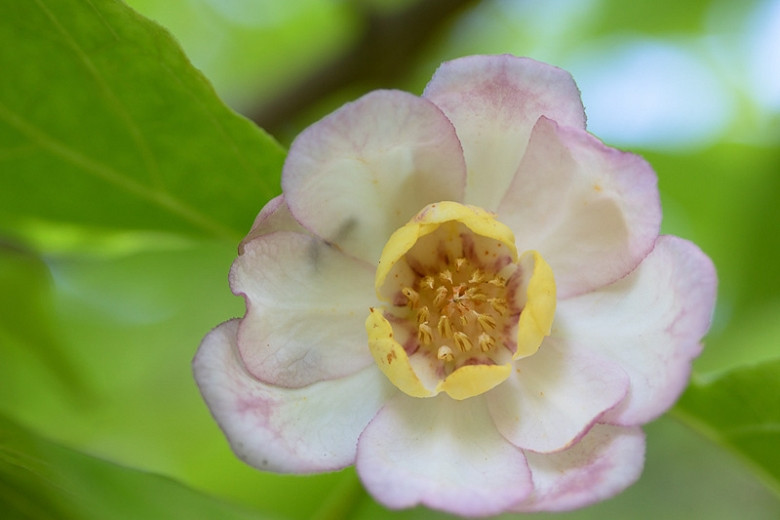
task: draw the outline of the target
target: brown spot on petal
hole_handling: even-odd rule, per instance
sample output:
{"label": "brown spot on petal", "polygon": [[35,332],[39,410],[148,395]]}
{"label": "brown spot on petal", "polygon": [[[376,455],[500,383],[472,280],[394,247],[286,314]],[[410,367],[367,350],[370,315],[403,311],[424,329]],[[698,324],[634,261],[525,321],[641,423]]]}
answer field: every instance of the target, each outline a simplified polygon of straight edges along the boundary
{"label": "brown spot on petal", "polygon": [[393,351],[391,351],[391,352],[387,354],[387,363],[389,364],[393,363],[391,362],[397,358],[397,357],[396,353]]}

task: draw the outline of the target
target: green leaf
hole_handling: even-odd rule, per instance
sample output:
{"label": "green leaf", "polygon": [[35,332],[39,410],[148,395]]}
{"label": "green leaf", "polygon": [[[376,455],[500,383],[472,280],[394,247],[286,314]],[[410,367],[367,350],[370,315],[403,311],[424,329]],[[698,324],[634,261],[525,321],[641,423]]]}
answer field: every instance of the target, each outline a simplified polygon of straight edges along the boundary
{"label": "green leaf", "polygon": [[216,96],[210,84],[193,68],[168,32],[115,0],[31,0],[0,3],[0,47],[12,51],[0,53],[0,68],[3,72],[0,93],[0,230],[12,233],[30,222],[54,221],[113,230],[151,230],[236,239],[245,234],[262,205],[277,192],[284,152],[276,142],[250,122],[232,112]]}
{"label": "green leaf", "polygon": [[675,414],[690,425],[722,445],[730,449],[747,461],[770,488],[780,495],[780,418],[780,358],[764,363],[732,370],[708,382],[691,384],[674,410]]}
{"label": "green leaf", "polygon": [[43,368],[46,374],[59,383],[59,389],[64,389],[69,397],[86,398],[88,393],[82,384],[78,368],[72,357],[73,353],[64,347],[57,332],[52,301],[52,290],[49,270],[40,257],[22,247],[0,241],[0,323],[0,343],[3,347],[0,365],[0,395],[9,396],[14,400],[24,393],[30,374],[20,368],[21,363],[32,364]]}
{"label": "green leaf", "polygon": [[19,427],[0,415],[0,509],[5,519],[56,519],[60,518],[104,520],[108,518],[117,520],[190,518],[227,520],[240,519],[245,520],[265,518],[210,498],[167,478],[119,466],[63,447],[43,439]]}

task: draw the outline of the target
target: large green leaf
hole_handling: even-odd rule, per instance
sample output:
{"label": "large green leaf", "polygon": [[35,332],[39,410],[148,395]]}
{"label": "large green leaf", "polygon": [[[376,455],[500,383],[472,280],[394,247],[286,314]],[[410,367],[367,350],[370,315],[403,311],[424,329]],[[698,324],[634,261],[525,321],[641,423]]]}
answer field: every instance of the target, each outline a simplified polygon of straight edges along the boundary
{"label": "large green leaf", "polygon": [[279,191],[278,180],[284,153],[279,145],[250,122],[230,111],[216,96],[209,83],[195,70],[167,32],[116,0],[29,0],[21,2],[0,2],[0,69],[0,223],[0,230],[12,233],[31,222],[55,221],[105,229],[154,230],[235,238],[242,236],[265,201]]}
{"label": "large green leaf", "polygon": [[696,429],[733,451],[748,461],[771,488],[780,496],[780,359],[729,371],[709,382],[701,383],[694,382],[685,393],[674,410],[677,415]]}
{"label": "large green leaf", "polygon": [[188,518],[230,520],[260,520],[260,516],[223,503],[190,489],[167,478],[122,467],[63,447],[45,440],[19,427],[0,415],[0,510],[4,519],[112,519],[119,520]]}

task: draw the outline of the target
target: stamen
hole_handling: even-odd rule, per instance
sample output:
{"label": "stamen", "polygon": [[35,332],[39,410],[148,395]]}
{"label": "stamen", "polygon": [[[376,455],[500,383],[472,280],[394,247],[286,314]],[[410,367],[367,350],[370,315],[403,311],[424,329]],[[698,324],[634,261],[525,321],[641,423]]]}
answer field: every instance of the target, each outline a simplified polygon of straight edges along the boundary
{"label": "stamen", "polygon": [[462,257],[461,258],[457,258],[455,262],[456,264],[456,272],[460,272],[460,270],[466,261],[466,258]]}
{"label": "stamen", "polygon": [[439,273],[439,277],[443,280],[448,281],[451,285],[453,282],[452,274],[449,269],[445,269]]}
{"label": "stamen", "polygon": [[420,325],[417,329],[417,337],[418,341],[424,345],[430,345],[433,340],[433,331],[426,321],[425,323],[420,323]]}
{"label": "stamen", "polygon": [[430,315],[429,310],[427,306],[423,306],[418,310],[417,315],[417,320],[418,324],[426,323],[428,320]]}
{"label": "stamen", "polygon": [[428,275],[428,276],[423,277],[420,283],[420,287],[428,287],[429,289],[433,289],[434,287],[434,279],[432,276]]}
{"label": "stamen", "polygon": [[418,329],[418,340],[425,345],[429,345],[432,341],[432,330],[426,321],[425,323],[419,324]]}
{"label": "stamen", "polygon": [[476,269],[473,273],[470,279],[469,278],[469,283],[474,284],[480,283],[484,281],[485,277],[485,276],[484,272],[480,269]]}
{"label": "stamen", "polygon": [[455,342],[462,352],[466,352],[470,351],[473,345],[468,335],[459,331],[454,333],[454,337],[453,338]]}
{"label": "stamen", "polygon": [[470,299],[474,301],[484,301],[488,298],[485,295],[478,291],[478,287],[471,287],[466,291],[465,296]]}
{"label": "stamen", "polygon": [[483,332],[479,336],[478,340],[480,348],[483,352],[487,352],[492,349],[495,345],[495,339],[491,336]]}
{"label": "stamen", "polygon": [[505,316],[508,310],[508,307],[505,298],[489,298],[488,301],[492,308],[498,313],[502,316]]}
{"label": "stamen", "polygon": [[407,298],[410,308],[415,309],[419,301],[419,293],[408,287],[404,287],[401,292]]}
{"label": "stamen", "polygon": [[497,324],[494,318],[488,315],[476,313],[477,317],[477,321],[484,332],[495,329]]}
{"label": "stamen", "polygon": [[448,289],[444,286],[440,286],[436,289],[436,293],[434,298],[434,302],[433,302],[435,306],[440,308],[446,299],[448,294]]}
{"label": "stamen", "polygon": [[454,356],[451,348],[447,345],[443,345],[439,347],[437,352],[437,356],[439,360],[450,362],[454,360]]}
{"label": "stamen", "polygon": [[492,279],[487,282],[498,287],[505,287],[506,285],[506,279],[502,277],[497,275]]}
{"label": "stamen", "polygon": [[442,315],[439,319],[437,326],[437,330],[441,336],[449,338],[453,337],[453,332],[451,323],[447,315]]}

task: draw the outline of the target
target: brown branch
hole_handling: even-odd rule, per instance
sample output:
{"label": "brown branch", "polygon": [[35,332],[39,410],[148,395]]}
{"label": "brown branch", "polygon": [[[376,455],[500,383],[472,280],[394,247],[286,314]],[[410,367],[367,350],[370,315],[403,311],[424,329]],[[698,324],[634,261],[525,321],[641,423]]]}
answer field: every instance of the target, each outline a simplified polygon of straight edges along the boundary
{"label": "brown branch", "polygon": [[375,88],[396,86],[410,70],[416,56],[455,16],[479,0],[420,0],[399,11],[387,14],[365,11],[362,16],[363,24],[362,32],[351,47],[313,71],[293,85],[249,114],[250,118],[272,134],[278,134],[283,125],[321,100],[350,85],[359,84],[367,90]]}

